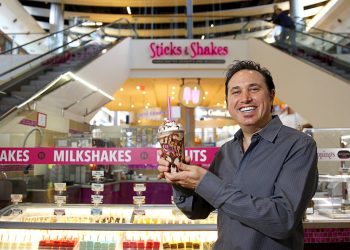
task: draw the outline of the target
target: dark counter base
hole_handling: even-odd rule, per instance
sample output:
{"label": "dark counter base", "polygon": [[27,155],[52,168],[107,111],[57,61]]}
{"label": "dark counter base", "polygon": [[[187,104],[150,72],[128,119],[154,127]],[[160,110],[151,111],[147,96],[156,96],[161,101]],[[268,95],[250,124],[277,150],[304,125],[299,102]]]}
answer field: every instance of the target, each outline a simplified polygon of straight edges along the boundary
{"label": "dark counter base", "polygon": [[348,242],[339,243],[341,242],[335,242],[337,243],[305,243],[304,246],[304,250],[349,250],[350,248],[350,243]]}

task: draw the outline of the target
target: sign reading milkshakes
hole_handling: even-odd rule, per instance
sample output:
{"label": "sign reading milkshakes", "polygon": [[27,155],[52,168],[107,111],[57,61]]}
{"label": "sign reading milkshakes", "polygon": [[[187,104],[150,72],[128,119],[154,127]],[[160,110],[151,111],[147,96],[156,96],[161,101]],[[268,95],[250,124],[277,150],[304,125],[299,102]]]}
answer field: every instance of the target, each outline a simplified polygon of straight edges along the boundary
{"label": "sign reading milkshakes", "polygon": [[[140,165],[157,164],[157,156],[158,158],[157,148],[0,148],[0,166],[4,164],[9,165],[17,165],[21,164],[25,165],[32,164],[83,164],[125,164]],[[210,164],[214,157],[218,149],[219,148],[189,148],[185,150],[186,155],[190,156],[192,160],[191,163],[205,166]]]}
{"label": "sign reading milkshakes", "polygon": [[154,64],[165,63],[175,63],[194,64],[202,63],[219,64],[223,64],[227,61],[224,59],[228,56],[229,52],[228,46],[222,45],[217,41],[193,41],[186,44],[178,44],[172,41],[166,41],[156,42],[154,41],[149,44],[149,54]]}

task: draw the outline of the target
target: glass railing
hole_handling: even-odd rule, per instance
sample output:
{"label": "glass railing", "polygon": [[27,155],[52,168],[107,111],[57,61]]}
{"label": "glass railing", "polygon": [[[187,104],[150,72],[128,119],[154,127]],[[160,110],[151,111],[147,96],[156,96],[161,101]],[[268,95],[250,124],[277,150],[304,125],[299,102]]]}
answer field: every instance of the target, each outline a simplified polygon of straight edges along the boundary
{"label": "glass railing", "polygon": [[327,31],[313,27],[311,27],[303,23],[297,23],[297,30],[307,33],[311,35],[330,42],[332,42],[323,47],[329,51],[329,52],[341,54],[342,53],[350,53],[350,36],[347,35],[342,33],[336,33]]}
{"label": "glass railing", "polygon": [[[108,44],[115,41],[120,37],[117,32],[118,26],[124,24],[130,29],[129,35],[133,37],[137,37],[137,32],[129,22],[125,19],[120,19],[112,23],[104,26],[99,26],[95,23],[85,22],[69,27],[65,29],[39,38],[22,45],[0,53],[0,56],[6,56],[7,64],[0,71],[0,82],[8,80],[27,70],[31,69],[53,56],[61,53],[67,50],[77,48],[90,42],[97,42],[101,44]],[[26,51],[27,54],[18,55],[15,57],[8,55],[17,50]]]}

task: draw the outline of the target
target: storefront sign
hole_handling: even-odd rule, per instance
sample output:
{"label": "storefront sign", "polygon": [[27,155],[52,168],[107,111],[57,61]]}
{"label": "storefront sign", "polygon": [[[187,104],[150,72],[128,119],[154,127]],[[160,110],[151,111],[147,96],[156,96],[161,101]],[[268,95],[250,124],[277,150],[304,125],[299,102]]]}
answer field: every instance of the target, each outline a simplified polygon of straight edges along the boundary
{"label": "storefront sign", "polygon": [[226,63],[222,58],[227,56],[229,54],[229,50],[228,46],[224,46],[220,45],[217,41],[210,41],[208,44],[208,41],[193,41],[190,43],[185,45],[181,44],[177,44],[173,41],[167,42],[161,41],[163,42],[151,42],[149,45],[149,53],[153,63],[216,63]]}
{"label": "storefront sign", "polygon": [[[0,148],[0,164],[24,164],[22,165],[35,164],[97,164],[157,164],[157,156],[158,158],[157,148]],[[192,158],[191,164],[207,165],[211,163],[218,149],[219,148],[214,147],[212,148],[187,148],[184,153]]]}
{"label": "storefront sign", "polygon": [[159,108],[148,108],[150,109],[145,109],[143,110],[137,115],[139,119],[152,120],[158,120],[156,121],[162,120],[163,117],[165,117],[166,113],[167,112],[163,111]]}
{"label": "storefront sign", "polygon": [[196,107],[195,112],[195,116],[196,120],[200,120],[202,118],[225,118],[232,119],[228,111],[228,110],[221,108],[212,108],[200,107]]}
{"label": "storefront sign", "polygon": [[318,160],[321,161],[350,161],[350,147],[349,149],[343,148],[319,148],[317,153],[318,155]]}

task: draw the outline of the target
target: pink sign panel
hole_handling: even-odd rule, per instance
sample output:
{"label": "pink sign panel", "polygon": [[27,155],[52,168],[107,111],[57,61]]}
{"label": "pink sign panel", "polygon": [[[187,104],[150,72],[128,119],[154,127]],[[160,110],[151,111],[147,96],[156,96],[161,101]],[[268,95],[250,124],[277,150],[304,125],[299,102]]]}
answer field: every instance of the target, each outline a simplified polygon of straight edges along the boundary
{"label": "pink sign panel", "polygon": [[[157,164],[158,150],[157,148],[46,148],[42,147],[34,148],[20,148],[10,147],[8,148],[0,148],[0,164],[11,164],[15,165],[24,164],[80,164],[78,165],[87,164],[131,164],[135,165],[142,164]],[[209,148],[186,148],[186,155],[191,156],[191,164],[204,165],[209,165],[213,159],[218,149],[214,147]]]}

